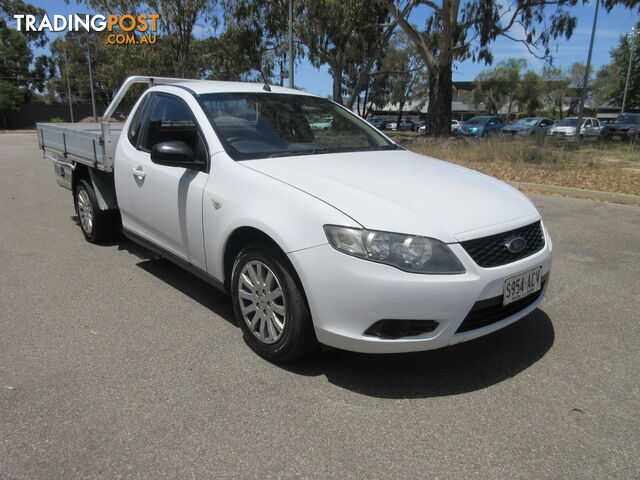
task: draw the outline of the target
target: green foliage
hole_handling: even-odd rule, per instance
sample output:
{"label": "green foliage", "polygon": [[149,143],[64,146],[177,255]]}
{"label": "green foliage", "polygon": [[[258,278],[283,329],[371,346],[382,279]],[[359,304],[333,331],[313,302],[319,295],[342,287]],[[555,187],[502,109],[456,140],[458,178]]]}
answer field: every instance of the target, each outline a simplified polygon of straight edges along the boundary
{"label": "green foliage", "polygon": [[[234,48],[240,48],[240,55],[245,58],[241,62],[249,61],[249,69],[260,69],[270,81],[284,85],[284,79],[289,77],[288,11],[289,0],[223,0],[225,26],[234,38]],[[293,29],[296,34],[304,27],[304,2],[300,0],[293,0]],[[304,57],[304,50],[299,42],[294,41],[294,60]],[[239,64],[230,69],[237,75],[241,75]],[[233,63],[234,59],[224,60],[225,65],[229,61]],[[230,70],[228,64],[223,70]],[[224,55],[221,51],[221,60]]]}
{"label": "green foliage", "polygon": [[543,83],[541,95],[542,102],[546,107],[544,112],[545,116],[552,118],[562,118],[565,98],[568,94],[570,85],[570,80],[566,77],[565,73],[561,68],[546,66],[542,73]]}
{"label": "green foliage", "polygon": [[[0,0],[0,29],[3,30],[7,28],[11,28],[15,22],[13,16],[17,14],[25,14],[41,16],[45,13],[45,10],[27,3],[22,0]],[[32,43],[38,47],[43,47],[48,41],[45,31],[37,32],[20,32],[20,34],[24,36],[28,43]]]}
{"label": "green foliage", "polygon": [[380,70],[376,74],[376,79],[383,79],[386,87],[385,103],[391,103],[397,105],[399,122],[402,117],[402,113],[406,104],[412,102],[417,102],[414,107],[421,107],[426,100],[427,88],[427,76],[424,61],[414,45],[403,32],[399,32],[393,38],[383,57]]}
{"label": "green foliage", "polygon": [[64,123],[64,120],[60,117],[53,117],[48,121],[51,123]]}
{"label": "green foliage", "polygon": [[473,101],[476,105],[483,103],[486,105],[487,113],[494,115],[498,113],[501,108],[506,106],[509,113],[511,113],[513,102],[517,97],[520,91],[521,73],[526,66],[526,61],[523,59],[511,58],[507,60],[499,62],[494,68],[482,71],[475,79],[476,85],[473,91]]}
{"label": "green foliage", "polygon": [[625,108],[640,108],[640,34],[633,37],[630,35],[622,35],[619,40],[618,45],[611,50],[611,63],[602,67],[597,73],[595,85],[598,99],[602,102],[610,102],[616,105],[622,105],[624,91],[631,54],[632,46],[632,40],[634,52],[629,79],[629,85]]}
{"label": "green foliage", "polygon": [[33,58],[31,45],[43,46],[47,40],[44,32],[20,32],[13,28],[13,14],[27,14],[42,15],[44,10],[25,3],[21,0],[0,0],[0,60],[0,121],[0,125],[7,126],[11,117],[23,104],[28,102],[33,95],[33,90],[42,90],[43,86],[42,76],[44,76],[47,62],[44,57],[38,57],[33,70],[31,65]]}
{"label": "green foliage", "polygon": [[[549,56],[551,40],[562,37],[570,38],[576,25],[576,20],[569,9],[576,4],[578,0],[517,0],[506,2],[499,0],[471,0],[464,2],[453,0],[444,0],[440,3],[427,0],[406,0],[397,2],[386,0],[385,4],[394,18],[418,48],[428,66],[431,78],[431,86],[427,119],[428,127],[435,135],[449,135],[451,112],[451,73],[454,60],[470,59],[490,64],[494,60],[490,50],[491,43],[501,36],[523,43],[531,49],[536,49],[541,56]],[[423,27],[414,26],[409,19],[419,5],[428,13]],[[523,38],[515,38],[512,29],[513,25],[519,25],[526,34]]]}
{"label": "green foliage", "polygon": [[[333,79],[333,100],[343,104],[343,83],[345,75],[350,78],[354,91],[346,105],[352,104],[366,82],[376,60],[380,58],[390,36],[391,29],[384,27],[389,15],[383,4],[366,0],[317,0],[310,2],[306,2],[303,14],[305,21],[300,27],[299,34],[301,41],[307,46],[309,59],[314,66],[328,65]],[[364,72],[365,76],[357,79],[359,72]]]}
{"label": "green foliage", "polygon": [[23,94],[22,89],[19,88],[6,81],[0,80],[0,127],[8,127],[10,119],[13,114],[18,111],[23,102]]}
{"label": "green foliage", "polygon": [[167,57],[162,58],[162,69],[168,65],[174,76],[189,78],[196,76],[201,59],[192,50],[195,40],[194,30],[199,22],[205,23],[213,29],[217,27],[218,18],[216,13],[217,0],[147,0],[143,2],[128,0],[78,0],[78,3],[86,3],[100,12],[112,14],[117,13],[135,14],[142,13],[159,15],[159,29],[158,34],[162,35],[163,51]]}
{"label": "green foliage", "polygon": [[544,87],[544,83],[541,77],[536,73],[532,71],[529,71],[525,73],[520,82],[519,89],[516,95],[516,98],[519,104],[521,110],[524,110],[527,116],[535,116],[538,110],[542,105],[541,98],[541,94]]}

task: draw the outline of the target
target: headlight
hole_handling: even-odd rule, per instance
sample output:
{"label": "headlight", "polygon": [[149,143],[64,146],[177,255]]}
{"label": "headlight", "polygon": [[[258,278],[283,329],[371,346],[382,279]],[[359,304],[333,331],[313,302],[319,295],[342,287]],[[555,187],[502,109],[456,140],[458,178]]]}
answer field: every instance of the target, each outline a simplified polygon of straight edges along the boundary
{"label": "headlight", "polygon": [[325,225],[324,229],[329,242],[337,251],[364,259],[393,266],[404,271],[416,273],[451,274],[464,273],[465,269],[446,244],[438,240],[426,237],[393,233],[330,225]]}

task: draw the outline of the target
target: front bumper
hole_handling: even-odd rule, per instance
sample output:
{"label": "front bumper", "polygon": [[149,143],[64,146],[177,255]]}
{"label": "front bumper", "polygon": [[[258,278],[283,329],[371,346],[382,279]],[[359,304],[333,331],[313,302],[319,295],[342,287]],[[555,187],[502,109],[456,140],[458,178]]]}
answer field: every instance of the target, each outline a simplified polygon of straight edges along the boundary
{"label": "front bumper", "polygon": [[[480,337],[504,327],[527,315],[539,305],[544,297],[544,292],[525,308],[503,319],[477,329],[456,333],[459,327],[476,302],[501,296],[505,279],[542,265],[542,276],[549,276],[552,245],[545,228],[545,247],[531,256],[506,265],[490,268],[479,268],[459,244],[449,245],[464,266],[467,273],[455,275],[430,275],[407,273],[390,266],[364,260],[340,253],[327,244],[290,253],[289,257],[300,277],[308,300],[318,341],[323,344],[346,350],[368,353],[396,353],[434,349]],[[396,339],[386,339],[363,334],[373,323],[384,319],[415,320],[435,320],[439,324],[433,332]]]}
{"label": "front bumper", "polygon": [[519,135],[528,135],[532,133],[532,131],[530,130],[516,129],[502,129],[501,131],[503,135],[514,135],[512,136]]}
{"label": "front bumper", "polygon": [[469,137],[481,137],[484,132],[483,130],[469,131],[464,131],[459,129],[454,131],[455,135]]}
{"label": "front bumper", "polygon": [[567,137],[571,138],[575,137],[575,131],[571,132],[572,131],[555,131],[548,133],[548,135],[549,136],[556,138],[567,138]]}
{"label": "front bumper", "polygon": [[629,140],[635,137],[640,132],[632,130],[602,130],[601,134],[604,140]]}

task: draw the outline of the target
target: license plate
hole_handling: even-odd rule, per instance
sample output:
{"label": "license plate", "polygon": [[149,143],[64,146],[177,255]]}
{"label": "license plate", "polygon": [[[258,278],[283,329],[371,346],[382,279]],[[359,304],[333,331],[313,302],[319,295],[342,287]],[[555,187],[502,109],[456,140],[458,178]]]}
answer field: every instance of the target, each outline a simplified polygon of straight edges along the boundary
{"label": "license plate", "polygon": [[504,281],[503,300],[503,305],[506,305],[529,295],[541,289],[541,277],[542,267],[540,266],[531,270],[509,278]]}

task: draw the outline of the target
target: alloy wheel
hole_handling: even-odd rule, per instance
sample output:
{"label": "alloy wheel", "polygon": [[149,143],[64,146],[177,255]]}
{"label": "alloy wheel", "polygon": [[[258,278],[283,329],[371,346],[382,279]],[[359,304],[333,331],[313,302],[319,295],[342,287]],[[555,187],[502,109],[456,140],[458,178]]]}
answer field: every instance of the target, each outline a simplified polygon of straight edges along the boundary
{"label": "alloy wheel", "polygon": [[286,327],[287,315],[284,293],[279,281],[273,271],[264,263],[256,259],[245,264],[240,273],[238,284],[238,295],[241,313],[244,321],[256,338],[265,344],[272,344],[278,341],[282,336]]}
{"label": "alloy wheel", "polygon": [[88,194],[85,189],[80,189],[77,195],[77,199],[78,215],[83,229],[87,234],[91,233],[93,226],[93,210],[90,199]]}

